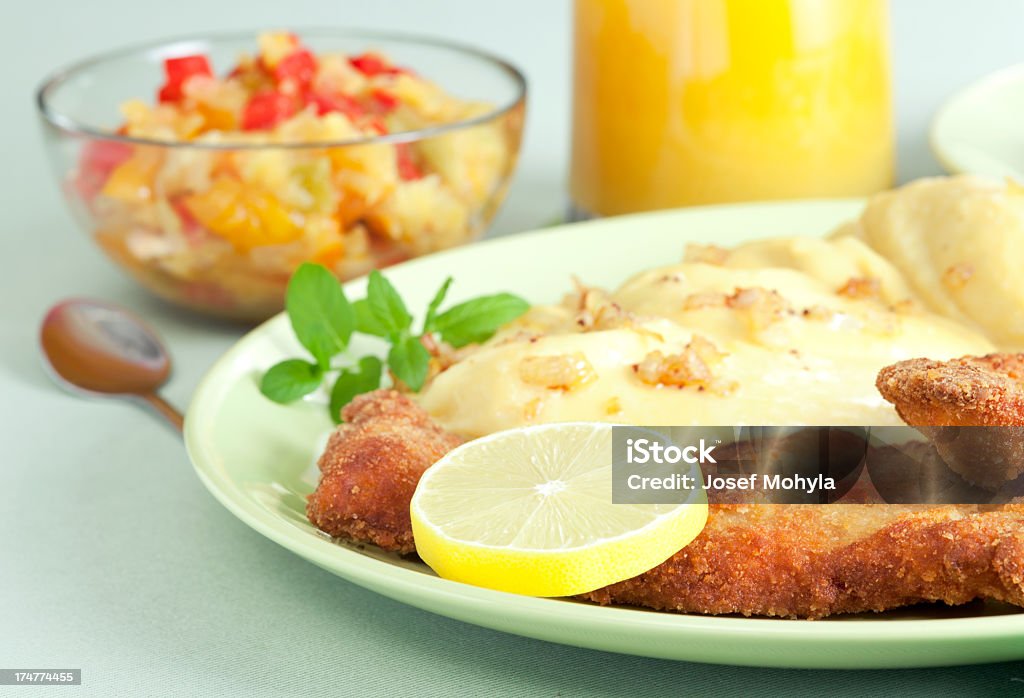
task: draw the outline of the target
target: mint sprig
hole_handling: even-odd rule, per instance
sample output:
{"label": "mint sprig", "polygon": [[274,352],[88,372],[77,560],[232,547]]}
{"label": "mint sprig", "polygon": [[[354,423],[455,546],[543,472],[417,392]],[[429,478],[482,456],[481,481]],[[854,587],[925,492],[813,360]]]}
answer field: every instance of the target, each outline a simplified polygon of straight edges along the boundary
{"label": "mint sprig", "polygon": [[383,365],[380,359],[374,356],[367,356],[359,359],[357,367],[342,369],[331,390],[329,407],[332,418],[336,423],[341,421],[340,415],[342,408],[358,395],[379,388],[381,380]]}
{"label": "mint sprig", "polygon": [[370,307],[368,299],[365,298],[355,301],[352,305],[355,314],[356,330],[361,333],[383,338],[388,338],[388,327],[378,321]]}
{"label": "mint sprig", "polygon": [[387,357],[388,366],[396,378],[401,381],[414,392],[418,392],[424,385],[429,371],[430,354],[423,345],[420,338],[406,333],[401,335],[394,340]]}
{"label": "mint sprig", "polygon": [[425,336],[434,335],[456,348],[487,340],[503,325],[524,313],[530,307],[526,301],[512,294],[502,293],[472,299],[440,311],[452,282],[448,277],[427,305],[420,335],[413,332],[414,319],[401,295],[379,271],[372,271],[369,277],[366,297],[350,303],[336,278],[323,265],[304,263],[294,273],[288,285],[285,306],[295,336],[313,359],[291,358],[272,366],[260,379],[260,391],[274,402],[289,403],[316,391],[329,376],[336,374],[330,392],[329,411],[335,422],[340,421],[342,408],[356,396],[380,387],[386,364],[376,356],[363,356],[354,363],[332,364],[334,359],[345,352],[354,333],[377,337],[388,341],[386,367],[392,376],[414,392],[421,390],[429,374],[431,357],[423,342]]}
{"label": "mint sprig", "polygon": [[378,327],[383,327],[389,336],[395,336],[409,329],[412,323],[412,317],[409,313],[401,297],[391,284],[379,271],[373,270],[369,276],[367,294],[367,301],[369,310]]}
{"label": "mint sprig", "polygon": [[260,385],[261,392],[270,399],[279,403],[288,403],[298,399],[316,390],[322,382],[323,372],[319,365],[299,359],[289,359],[272,366],[263,376]]}
{"label": "mint sprig", "polygon": [[437,332],[443,340],[457,348],[468,344],[481,342],[492,336],[501,326],[520,316],[529,308],[529,304],[519,297],[507,292],[473,299],[459,304],[429,320],[428,330]]}
{"label": "mint sprig", "polygon": [[435,319],[440,306],[443,302],[453,281],[452,277],[447,277],[442,285],[428,305],[424,319],[423,332],[426,333],[432,330]]}
{"label": "mint sprig", "polygon": [[300,265],[289,281],[286,296],[286,309],[294,332],[299,341],[312,355],[322,369],[327,370],[330,365],[330,359],[346,348],[355,326],[354,313],[337,279],[322,265],[306,263]]}

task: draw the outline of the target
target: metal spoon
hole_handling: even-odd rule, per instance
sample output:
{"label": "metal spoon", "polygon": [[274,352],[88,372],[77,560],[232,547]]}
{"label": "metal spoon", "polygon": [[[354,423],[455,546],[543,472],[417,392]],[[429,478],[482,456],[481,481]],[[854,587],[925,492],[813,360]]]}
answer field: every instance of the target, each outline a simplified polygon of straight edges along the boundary
{"label": "metal spoon", "polygon": [[165,419],[180,432],[183,427],[183,415],[156,392],[167,380],[171,371],[171,359],[156,333],[144,322],[126,309],[104,302],[82,299],[72,299],[61,302],[49,310],[41,326],[40,342],[51,376],[58,385],[72,393],[85,396],[127,399],[148,408]]}

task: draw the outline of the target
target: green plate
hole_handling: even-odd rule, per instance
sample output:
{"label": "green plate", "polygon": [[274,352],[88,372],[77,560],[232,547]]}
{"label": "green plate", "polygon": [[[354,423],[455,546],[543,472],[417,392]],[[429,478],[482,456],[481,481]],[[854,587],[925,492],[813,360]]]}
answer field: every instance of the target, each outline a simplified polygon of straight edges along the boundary
{"label": "green plate", "polygon": [[[808,621],[683,615],[506,594],[436,578],[427,567],[369,547],[363,548],[335,542],[312,527],[304,516],[305,496],[315,488],[317,473],[314,462],[331,427],[322,403],[312,401],[286,407],[270,403],[257,392],[257,376],[270,365],[299,351],[285,316],[277,316],[247,335],[214,366],[199,387],[186,417],[186,438],[189,454],[202,481],[221,503],[252,528],[304,558],[352,582],[402,602],[449,617],[498,630],[570,645],[661,658],[737,665],[819,668],[918,667],[1024,659],[1024,615],[1009,607],[979,603],[957,608],[929,604],[897,612]],[[729,245],[753,238],[796,234],[821,235],[857,214],[862,203],[855,201],[821,201],[715,207],[624,217],[561,227],[485,242],[409,262],[388,270],[387,275],[414,307],[422,306],[447,274],[456,276],[450,300],[498,290],[516,291],[535,303],[557,300],[570,288],[570,274],[595,285],[614,286],[636,271],[678,259],[687,240]],[[350,298],[361,296],[365,280],[346,286]],[[356,352],[379,350],[369,341]]]}

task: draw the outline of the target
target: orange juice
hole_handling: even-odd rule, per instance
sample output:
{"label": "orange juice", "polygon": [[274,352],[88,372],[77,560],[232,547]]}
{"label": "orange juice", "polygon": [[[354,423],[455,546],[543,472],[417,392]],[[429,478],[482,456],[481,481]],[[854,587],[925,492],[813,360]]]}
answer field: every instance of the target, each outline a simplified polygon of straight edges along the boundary
{"label": "orange juice", "polygon": [[867,195],[892,185],[893,151],[887,4],[885,0],[576,0],[572,164],[570,189],[574,207],[589,214],[606,215],[693,204],[779,198]]}

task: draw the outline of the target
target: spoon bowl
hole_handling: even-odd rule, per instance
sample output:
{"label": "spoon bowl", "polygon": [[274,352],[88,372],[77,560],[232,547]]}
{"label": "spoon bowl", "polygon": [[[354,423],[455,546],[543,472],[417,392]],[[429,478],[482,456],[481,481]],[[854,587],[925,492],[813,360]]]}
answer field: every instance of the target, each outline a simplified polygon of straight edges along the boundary
{"label": "spoon bowl", "polygon": [[172,373],[170,356],[154,330],[130,311],[112,304],[88,299],[70,299],[57,304],[45,315],[40,332],[40,344],[51,376],[59,386],[73,393],[86,396],[127,399],[148,406],[180,430],[183,422],[182,414],[156,393]]}

